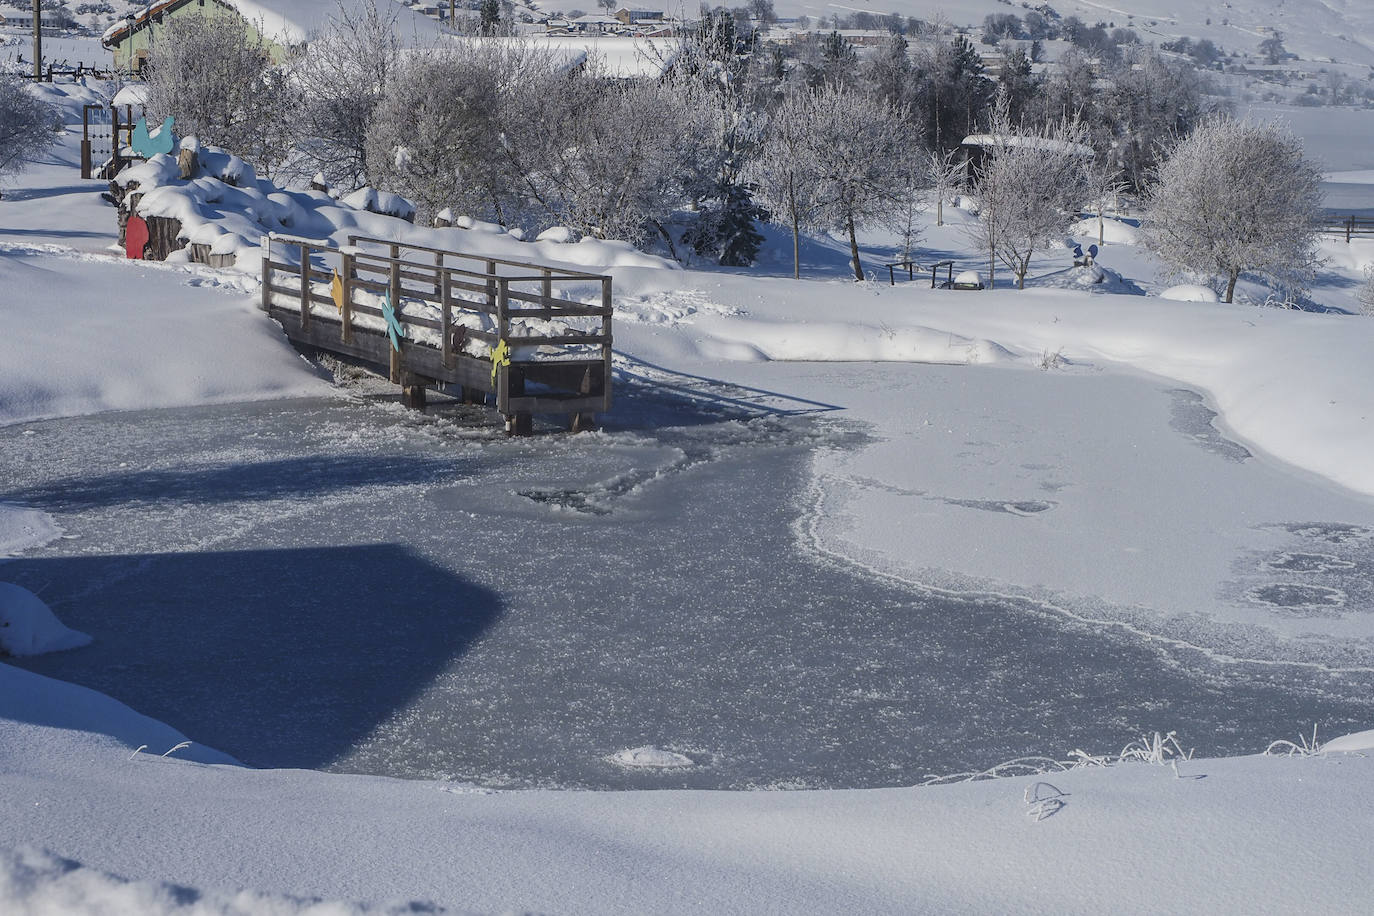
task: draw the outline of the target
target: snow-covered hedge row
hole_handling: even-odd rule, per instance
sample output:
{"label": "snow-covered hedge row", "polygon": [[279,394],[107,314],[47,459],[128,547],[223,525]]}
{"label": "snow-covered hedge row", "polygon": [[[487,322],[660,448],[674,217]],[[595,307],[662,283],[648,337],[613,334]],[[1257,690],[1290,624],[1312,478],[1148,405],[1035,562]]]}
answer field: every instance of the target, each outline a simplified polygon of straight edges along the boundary
{"label": "snow-covered hedge row", "polygon": [[198,176],[183,181],[176,157],[160,154],[123,170],[114,181],[120,190],[140,195],[135,206],[138,216],[176,219],[181,226],[178,238],[190,245],[204,245],[214,255],[234,255],[236,269],[255,273],[259,267],[262,237],[272,232],[321,240],[336,246],[347,245],[349,235],[360,235],[493,257],[599,270],[623,267],[678,269],[676,263],[644,253],[625,242],[590,238],[578,240],[570,230],[545,232],[534,242],[525,242],[519,233],[461,216],[453,220],[453,227],[419,227],[400,217],[413,215],[415,208],[401,197],[365,187],[341,199],[321,190],[288,190],[258,176],[250,163],[216,148],[199,146],[189,137],[181,145],[198,153]]}

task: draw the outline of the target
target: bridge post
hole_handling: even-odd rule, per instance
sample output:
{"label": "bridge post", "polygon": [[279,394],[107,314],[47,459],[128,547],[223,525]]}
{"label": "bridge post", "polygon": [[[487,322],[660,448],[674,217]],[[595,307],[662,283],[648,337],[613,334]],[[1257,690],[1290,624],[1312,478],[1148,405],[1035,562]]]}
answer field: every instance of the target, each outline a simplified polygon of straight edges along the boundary
{"label": "bridge post", "polygon": [[452,296],[451,286],[452,276],[446,271],[441,271],[440,286],[441,308],[441,356],[444,367],[450,369],[454,368],[455,364],[452,341]]}
{"label": "bridge post", "polygon": [[300,267],[300,322],[302,330],[308,330],[311,317],[310,310],[311,301],[310,284],[310,246],[302,242],[298,242],[301,262]]}
{"label": "bridge post", "polygon": [[[389,277],[389,290],[392,307],[399,317],[401,309],[401,284],[399,250],[399,245],[393,243],[390,247],[391,259]],[[391,383],[400,384],[402,370],[400,349],[390,349],[389,372]]]}
{"label": "bridge post", "polygon": [[602,382],[603,394],[603,410],[609,410],[611,404],[613,351],[612,313],[613,309],[612,278],[605,275],[602,279],[602,306],[606,313],[602,317],[601,329],[603,337],[602,350],[603,374]]}
{"label": "bridge post", "polygon": [[352,343],[353,339],[352,316],[352,305],[354,271],[353,254],[345,252],[341,256],[341,266],[343,293],[341,311],[341,339],[343,343]]}
{"label": "bridge post", "polygon": [[271,235],[263,235],[260,240],[262,255],[261,299],[260,306],[263,311],[269,311],[271,298],[271,291],[269,286],[271,278]]}

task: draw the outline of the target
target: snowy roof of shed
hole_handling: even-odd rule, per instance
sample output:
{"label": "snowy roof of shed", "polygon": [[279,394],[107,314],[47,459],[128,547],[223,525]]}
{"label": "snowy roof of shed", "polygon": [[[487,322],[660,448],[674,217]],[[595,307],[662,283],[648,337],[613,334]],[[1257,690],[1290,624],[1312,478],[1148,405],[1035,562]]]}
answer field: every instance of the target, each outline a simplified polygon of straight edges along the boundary
{"label": "snowy roof of shed", "polygon": [[964,138],[961,145],[990,148],[1025,147],[1066,151],[1079,156],[1090,157],[1096,155],[1091,147],[1081,144],[1052,138],[1007,134],[1003,135],[985,134],[974,134]]}
{"label": "snowy roof of shed", "polygon": [[[298,44],[309,40],[326,31],[332,22],[338,19],[341,10],[349,15],[361,17],[367,10],[370,0],[240,0],[216,0],[235,9],[246,19],[254,24],[264,37],[287,44]],[[404,46],[421,46],[433,44],[445,33],[438,22],[411,9],[396,0],[377,0],[378,8],[386,15],[395,14],[393,30]],[[149,3],[134,15],[134,24],[143,23],[151,16],[183,4],[187,0],[164,0],[160,2]],[[129,27],[129,19],[116,21],[102,36],[102,42],[107,45],[122,40]]]}

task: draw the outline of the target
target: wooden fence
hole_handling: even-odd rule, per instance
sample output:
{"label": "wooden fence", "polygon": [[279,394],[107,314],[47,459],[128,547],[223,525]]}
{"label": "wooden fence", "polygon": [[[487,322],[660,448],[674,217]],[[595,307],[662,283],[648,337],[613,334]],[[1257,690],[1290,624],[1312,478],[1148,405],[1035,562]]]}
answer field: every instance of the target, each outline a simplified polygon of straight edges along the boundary
{"label": "wooden fence", "polygon": [[1351,215],[1343,219],[1337,220],[1326,219],[1319,223],[1318,230],[1326,234],[1343,235],[1348,244],[1353,237],[1364,236],[1374,236],[1374,218]]}
{"label": "wooden fence", "polygon": [[[262,308],[282,323],[289,337],[299,343],[385,366],[409,406],[423,408],[426,386],[457,385],[466,401],[484,400],[491,393],[512,434],[529,434],[532,414],[566,414],[573,429],[584,428],[611,406],[612,286],[608,276],[363,236],[351,236],[343,248],[319,240],[273,235],[263,239]],[[591,290],[595,304],[565,297],[567,285]]]}

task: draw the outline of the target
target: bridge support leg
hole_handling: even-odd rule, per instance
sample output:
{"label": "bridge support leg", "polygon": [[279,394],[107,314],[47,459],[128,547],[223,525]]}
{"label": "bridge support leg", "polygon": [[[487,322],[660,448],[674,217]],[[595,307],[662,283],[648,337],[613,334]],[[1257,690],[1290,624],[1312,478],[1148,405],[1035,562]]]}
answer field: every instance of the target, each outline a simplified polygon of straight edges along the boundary
{"label": "bridge support leg", "polygon": [[486,401],[486,392],[480,389],[464,386],[460,388],[460,399],[463,404],[478,405],[484,405]]}
{"label": "bridge support leg", "polygon": [[532,415],[526,412],[522,412],[506,417],[506,435],[511,436],[532,436]]}
{"label": "bridge support leg", "polygon": [[575,433],[578,432],[595,430],[597,426],[595,418],[595,414],[588,412],[575,412],[570,415],[569,424],[570,431]]}
{"label": "bridge support leg", "polygon": [[402,402],[405,407],[423,412],[427,405],[426,386],[416,383],[402,386]]}

